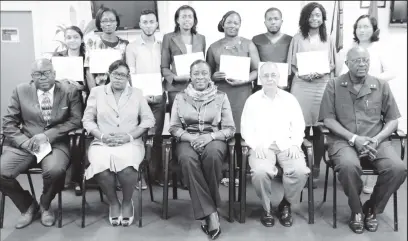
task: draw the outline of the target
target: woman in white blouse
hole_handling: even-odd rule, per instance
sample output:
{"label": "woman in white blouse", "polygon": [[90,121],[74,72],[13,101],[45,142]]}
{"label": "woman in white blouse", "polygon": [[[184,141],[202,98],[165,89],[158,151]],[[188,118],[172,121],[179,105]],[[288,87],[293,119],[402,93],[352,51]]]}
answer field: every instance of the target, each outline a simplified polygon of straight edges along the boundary
{"label": "woman in white blouse", "polygon": [[[395,78],[395,73],[390,70],[390,64],[387,58],[385,49],[383,44],[379,40],[379,34],[380,30],[378,27],[377,19],[368,15],[361,15],[356,21],[354,25],[353,36],[354,34],[354,41],[351,47],[359,46],[363,47],[367,49],[370,55],[370,66],[368,74],[377,78],[383,81],[388,81]],[[377,180],[377,176],[364,176],[364,185],[363,192],[367,194],[371,194],[373,192],[373,188]],[[349,69],[343,64],[342,74],[347,73]]]}

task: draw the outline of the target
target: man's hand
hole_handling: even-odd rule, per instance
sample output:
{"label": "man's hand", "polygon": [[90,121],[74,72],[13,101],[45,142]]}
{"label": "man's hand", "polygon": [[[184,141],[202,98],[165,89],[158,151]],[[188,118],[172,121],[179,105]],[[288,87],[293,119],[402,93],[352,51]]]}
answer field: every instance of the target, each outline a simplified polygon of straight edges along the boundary
{"label": "man's hand", "polygon": [[225,80],[227,81],[226,82],[232,86],[237,86],[245,84],[247,82],[243,81],[229,78]]}
{"label": "man's hand", "polygon": [[191,142],[192,147],[196,150],[204,148],[205,146],[213,140],[210,134],[203,134],[199,136],[196,139]]}
{"label": "man's hand", "polygon": [[29,141],[28,146],[28,150],[30,150],[34,152],[38,152],[39,150],[40,145],[47,142],[48,140],[47,136],[45,134],[41,133],[40,134],[34,135]]}
{"label": "man's hand", "polygon": [[314,77],[310,74],[306,75],[298,75],[298,79],[299,78],[307,82],[311,82],[313,78]]}
{"label": "man's hand", "polygon": [[318,79],[323,77],[324,75],[325,74],[317,73],[313,73],[312,75],[312,79]]}
{"label": "man's hand", "polygon": [[261,159],[266,159],[268,150],[267,148],[260,147],[256,147],[254,151],[255,151],[256,157],[256,158]]}
{"label": "man's hand", "polygon": [[223,72],[215,72],[213,75],[213,79],[214,81],[218,81],[225,80],[226,78],[226,74]]}
{"label": "man's hand", "polygon": [[356,149],[360,154],[363,150],[364,146],[370,143],[371,139],[370,137],[364,136],[357,136],[355,140],[355,147]]}
{"label": "man's hand", "polygon": [[295,146],[291,146],[287,151],[287,156],[291,159],[297,159],[301,156],[301,152],[299,147]]}
{"label": "man's hand", "polygon": [[366,145],[364,147],[362,151],[360,152],[360,156],[363,156],[368,155],[370,161],[375,159],[377,154],[377,150],[378,146],[377,145],[377,141],[375,139],[371,138],[370,142]]}
{"label": "man's hand", "polygon": [[175,76],[174,79],[176,82],[188,82],[190,79],[190,75],[182,75],[180,76]]}

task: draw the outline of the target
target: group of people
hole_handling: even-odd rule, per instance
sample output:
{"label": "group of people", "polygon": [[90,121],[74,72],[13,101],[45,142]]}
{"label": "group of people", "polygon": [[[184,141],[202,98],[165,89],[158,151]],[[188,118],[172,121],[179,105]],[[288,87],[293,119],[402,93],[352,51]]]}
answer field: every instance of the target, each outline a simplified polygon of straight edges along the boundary
{"label": "group of people", "polygon": [[[94,139],[88,150],[89,165],[85,173],[87,179],[94,177],[109,200],[109,221],[114,226],[129,226],[133,223],[134,210],[132,196],[137,180],[137,172],[145,154],[142,135],[148,131],[154,135],[152,158],[154,180],[162,186],[161,144],[167,100],[171,108],[169,133],[176,138],[176,160],[181,165],[183,180],[190,194],[195,219],[202,221],[201,230],[214,240],[222,233],[217,209],[222,201],[218,190],[222,175],[222,164],[228,154],[226,141],[235,137],[238,162],[241,157],[241,139],[250,147],[249,159],[253,184],[264,210],[260,220],[266,228],[274,225],[271,199],[276,195],[275,178],[282,179],[284,194],[278,208],[278,221],[287,228],[293,225],[291,205],[296,204],[309,174],[318,179],[320,162],[324,154],[323,139],[318,133],[317,124],[322,121],[331,131],[328,151],[339,172],[339,180],[347,196],[352,213],[349,224],[353,232],[376,231],[378,226],[376,214],[382,213],[391,194],[399,188],[406,178],[406,167],[392,148],[387,138],[396,130],[400,114],[387,81],[393,77],[380,53],[378,27],[376,19],[363,14],[354,25],[354,45],[348,52],[345,64],[349,70],[336,78],[336,53],[334,44],[326,32],[326,11],[320,3],[310,2],[302,9],[299,22],[299,33],[292,37],[281,32],[282,12],[274,7],[265,12],[265,24],[267,32],[256,36],[251,40],[238,36],[242,20],[238,12],[228,11],[218,23],[218,30],[226,36],[210,45],[205,55],[206,43],[205,37],[197,32],[197,14],[190,5],[181,6],[175,13],[175,30],[163,36],[163,40],[156,39],[154,34],[158,26],[156,13],[151,10],[143,10],[140,17],[141,36],[131,43],[118,37],[115,33],[121,22],[115,9],[101,8],[96,15],[96,27],[102,34],[86,41],[80,29],[74,26],[65,29],[66,51],[58,52],[58,56],[80,56],[84,57],[85,81],[79,85],[75,80],[56,81],[52,61],[45,59],[36,60],[32,67],[32,81],[20,85],[14,90],[7,113],[3,118],[4,147],[1,159],[0,191],[10,197],[22,214],[15,228],[22,228],[30,224],[40,209],[42,225],[52,226],[56,220],[49,204],[64,185],[65,174],[71,155],[68,150],[67,133],[83,126]],[[35,154],[43,143],[51,143],[52,152],[39,162],[43,170],[44,188],[39,203],[16,182],[16,177],[35,162]],[[297,52],[326,51],[331,73],[298,74]],[[112,48],[122,51],[122,59],[111,63],[108,73],[92,74],[89,69],[89,50]],[[249,80],[232,79],[219,69],[221,55],[250,57]],[[130,74],[161,73],[163,77],[163,94],[155,96],[144,96],[140,90],[132,87]],[[359,155],[367,155],[379,172],[379,178],[369,201],[362,205],[359,196],[363,189],[362,172]],[[190,65],[190,75],[177,75],[174,56],[202,52],[207,60],[196,60]],[[312,138],[314,150],[314,167],[307,167],[301,147],[304,138]],[[280,73],[275,63],[288,63],[291,83],[287,89],[279,89]],[[118,181],[124,197],[119,201],[116,191]],[[81,91],[87,92],[87,98],[81,101]],[[259,61],[267,62],[261,66],[258,74]],[[369,185],[365,191],[371,192]]]}

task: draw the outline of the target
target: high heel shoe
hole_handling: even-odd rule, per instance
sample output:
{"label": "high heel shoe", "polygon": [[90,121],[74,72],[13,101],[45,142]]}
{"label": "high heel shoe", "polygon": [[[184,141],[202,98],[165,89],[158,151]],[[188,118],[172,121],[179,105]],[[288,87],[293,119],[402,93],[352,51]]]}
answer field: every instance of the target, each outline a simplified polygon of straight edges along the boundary
{"label": "high heel shoe", "polygon": [[[219,225],[218,228],[210,231],[208,231],[208,235],[209,235],[212,240],[213,240],[217,239],[220,235],[221,233],[220,220],[218,214],[219,213],[216,213],[218,220]],[[207,229],[208,230],[208,226]]]}
{"label": "high heel shoe", "polygon": [[131,200],[132,208],[132,216],[130,217],[122,217],[121,223],[123,227],[125,227],[129,226],[133,223],[134,217],[134,209],[133,200]]}
{"label": "high heel shoe", "polygon": [[111,210],[109,206],[109,221],[111,225],[115,227],[121,225],[122,216],[121,215],[118,217],[111,217]]}

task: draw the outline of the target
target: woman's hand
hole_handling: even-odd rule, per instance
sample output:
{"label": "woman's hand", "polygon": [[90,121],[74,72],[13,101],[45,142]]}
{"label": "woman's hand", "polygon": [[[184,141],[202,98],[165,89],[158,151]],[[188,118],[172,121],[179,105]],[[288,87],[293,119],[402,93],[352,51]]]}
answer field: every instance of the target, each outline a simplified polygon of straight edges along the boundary
{"label": "woman's hand", "polygon": [[215,72],[213,75],[213,80],[216,81],[221,81],[226,79],[226,74],[223,72]]}
{"label": "woman's hand", "polygon": [[242,85],[248,83],[247,81],[238,80],[230,78],[226,79],[226,82],[232,86],[237,86]]}
{"label": "woman's hand", "polygon": [[102,141],[105,144],[112,147],[113,146],[119,146],[127,143],[131,140],[129,135],[126,133],[111,133],[103,136]]}
{"label": "woman's hand", "polygon": [[174,80],[177,82],[188,82],[190,79],[190,75],[182,75],[180,76],[174,76]]}
{"label": "woman's hand", "polygon": [[106,74],[99,74],[95,77],[95,81],[97,86],[106,83],[108,75]]}
{"label": "woman's hand", "polygon": [[298,75],[298,79],[299,78],[307,82],[311,82],[313,78],[313,75],[312,74],[308,74],[306,75]]}
{"label": "woman's hand", "polygon": [[205,146],[213,140],[210,134],[203,134],[201,135],[191,142],[191,145],[195,150],[204,148]]}

